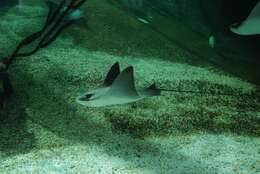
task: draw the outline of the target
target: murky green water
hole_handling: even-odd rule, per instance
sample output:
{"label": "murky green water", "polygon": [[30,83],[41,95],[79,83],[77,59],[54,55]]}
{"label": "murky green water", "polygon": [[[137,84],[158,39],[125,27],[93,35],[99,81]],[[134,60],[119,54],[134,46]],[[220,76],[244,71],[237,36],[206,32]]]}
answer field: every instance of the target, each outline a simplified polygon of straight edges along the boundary
{"label": "murky green water", "polygon": [[20,1],[0,1],[0,169],[0,173],[73,173],[168,174],[199,173],[203,174],[218,173],[232,174],[243,173],[259,173],[260,146],[259,67],[260,20],[257,15],[260,9],[259,1],[253,0],[249,2],[228,0],[211,1],[207,0],[118,0],[71,0],[59,1],[24,0]]}

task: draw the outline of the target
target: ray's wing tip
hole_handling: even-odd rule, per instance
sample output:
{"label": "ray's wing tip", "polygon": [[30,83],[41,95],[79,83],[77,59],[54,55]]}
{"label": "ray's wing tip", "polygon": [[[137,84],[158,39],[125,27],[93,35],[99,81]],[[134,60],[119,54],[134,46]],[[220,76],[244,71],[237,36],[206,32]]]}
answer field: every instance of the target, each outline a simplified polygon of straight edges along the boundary
{"label": "ray's wing tip", "polygon": [[112,84],[117,77],[120,73],[120,66],[118,61],[114,63],[109,70],[107,74],[103,84],[104,86],[108,86],[112,85]]}
{"label": "ray's wing tip", "polygon": [[130,73],[134,71],[134,70],[133,66],[129,66],[123,70],[126,72],[129,72]]}

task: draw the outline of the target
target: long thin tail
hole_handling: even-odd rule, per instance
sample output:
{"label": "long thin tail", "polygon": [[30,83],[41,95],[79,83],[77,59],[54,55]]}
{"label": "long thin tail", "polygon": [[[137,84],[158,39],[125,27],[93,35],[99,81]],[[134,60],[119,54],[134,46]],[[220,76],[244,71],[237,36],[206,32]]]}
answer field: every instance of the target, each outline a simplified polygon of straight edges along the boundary
{"label": "long thin tail", "polygon": [[241,97],[245,97],[249,98],[256,99],[259,101],[260,101],[260,94],[255,94],[251,93],[241,94],[223,93],[217,93],[211,92],[199,91],[183,90],[172,89],[158,88],[159,90],[167,92],[182,93],[200,94],[203,95],[215,95],[224,96]]}

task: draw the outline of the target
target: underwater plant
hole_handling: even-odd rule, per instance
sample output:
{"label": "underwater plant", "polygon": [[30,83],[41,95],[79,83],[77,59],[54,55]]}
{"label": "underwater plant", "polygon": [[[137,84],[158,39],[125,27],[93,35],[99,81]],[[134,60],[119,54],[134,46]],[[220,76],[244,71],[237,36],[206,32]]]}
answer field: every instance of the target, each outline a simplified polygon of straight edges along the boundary
{"label": "underwater plant", "polygon": [[[45,48],[53,42],[61,33],[64,29],[68,28],[72,24],[79,19],[83,18],[83,12],[79,10],[79,7],[83,5],[86,0],[61,0],[58,4],[52,1],[46,1],[49,8],[47,17],[45,22],[41,30],[34,33],[24,38],[16,47],[13,52],[9,56],[5,57],[0,60],[0,103],[2,103],[6,97],[10,96],[12,92],[11,88],[12,89],[8,74],[8,70],[9,66],[13,63],[16,58],[21,57],[26,57],[34,54],[41,49]],[[25,49],[27,46],[31,46],[32,44],[36,45],[29,51]]]}

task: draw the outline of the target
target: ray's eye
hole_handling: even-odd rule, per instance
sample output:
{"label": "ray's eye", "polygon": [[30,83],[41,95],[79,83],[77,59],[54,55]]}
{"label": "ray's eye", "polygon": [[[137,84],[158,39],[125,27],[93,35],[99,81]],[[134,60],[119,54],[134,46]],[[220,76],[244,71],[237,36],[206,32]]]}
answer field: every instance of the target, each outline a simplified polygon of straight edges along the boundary
{"label": "ray's eye", "polygon": [[83,97],[87,100],[88,100],[94,95],[92,94],[87,94]]}
{"label": "ray's eye", "polygon": [[87,94],[85,95],[84,95],[78,98],[78,100],[83,101],[89,101],[90,99],[93,95],[94,94]]}

